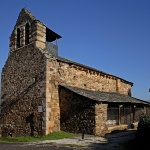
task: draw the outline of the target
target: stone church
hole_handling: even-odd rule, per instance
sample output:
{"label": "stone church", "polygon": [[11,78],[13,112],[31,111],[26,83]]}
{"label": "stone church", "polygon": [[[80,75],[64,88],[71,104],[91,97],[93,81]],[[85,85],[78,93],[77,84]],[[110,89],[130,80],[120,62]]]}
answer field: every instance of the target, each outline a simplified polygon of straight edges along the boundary
{"label": "stone church", "polygon": [[140,116],[148,113],[149,103],[131,96],[131,90],[133,83],[122,78],[115,76],[76,62],[58,56],[58,49],[57,40],[61,38],[61,36],[50,29],[44,24],[33,16],[29,11],[23,8],[20,12],[10,38],[10,48],[7,60],[2,70],[1,81],[2,85],[1,104],[1,109],[0,120],[2,136],[23,136],[32,134],[37,135],[46,135],[55,131],[66,131],[76,133],[82,133],[84,129],[86,134],[103,135],[114,130],[121,130],[129,128],[136,124],[138,121]]}

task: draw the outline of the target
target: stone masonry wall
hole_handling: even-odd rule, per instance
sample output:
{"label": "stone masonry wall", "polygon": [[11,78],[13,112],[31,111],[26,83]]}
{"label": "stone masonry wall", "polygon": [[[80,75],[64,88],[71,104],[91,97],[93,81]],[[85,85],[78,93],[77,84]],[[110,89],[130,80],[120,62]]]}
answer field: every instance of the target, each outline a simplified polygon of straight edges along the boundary
{"label": "stone masonry wall", "polygon": [[64,131],[75,133],[82,133],[83,131],[83,129],[86,134],[94,134],[95,124],[95,106],[94,108],[95,102],[91,100],[82,96],[80,96],[68,90],[63,87],[59,86],[59,94],[60,100],[59,98],[60,106],[60,128],[63,132]]}
{"label": "stone masonry wall", "polygon": [[[128,91],[131,89],[131,85],[129,83],[125,83],[119,79],[119,81],[117,78],[110,75],[106,75],[103,73],[98,72],[82,67],[75,65],[69,64],[62,62],[58,62],[58,70],[59,82],[68,84],[69,85],[75,86],[86,89],[97,91],[97,90],[101,91],[110,92],[118,92],[122,94],[128,95]],[[117,84],[117,82],[120,82],[120,84]],[[118,91],[116,90],[119,89]]]}
{"label": "stone masonry wall", "polygon": [[[4,128],[7,127],[12,130],[10,131],[8,129],[7,133],[3,133],[6,135],[10,132],[13,133],[11,134],[16,136],[25,135],[29,135],[31,131],[30,130],[30,124],[26,122],[26,117],[27,117],[32,114],[34,115],[33,119],[35,132],[38,135],[40,131],[39,127],[40,123],[38,111],[38,105],[42,103],[45,112],[45,96],[46,90],[45,84],[46,80],[46,57],[36,48],[34,43],[32,43],[17,50],[11,54],[8,58],[4,67],[2,71],[2,113],[5,116],[1,119],[3,126],[3,132],[6,132]],[[44,111],[43,116],[43,133],[44,131],[46,126],[45,119],[45,113]]]}
{"label": "stone masonry wall", "polygon": [[[109,76],[104,74],[105,73],[99,73],[86,68],[82,67],[72,64],[67,63],[54,59],[48,59],[46,65],[46,116],[46,121],[47,119],[46,128],[46,133],[49,133],[55,131],[60,130],[60,113],[59,98],[58,85],[60,84],[64,84],[81,88],[92,90],[96,90],[110,92],[120,92],[120,93],[128,95],[128,92],[131,88],[131,84],[127,83],[125,83],[119,79],[119,81],[117,78],[113,77],[110,74]],[[123,87],[121,86],[123,83]]]}

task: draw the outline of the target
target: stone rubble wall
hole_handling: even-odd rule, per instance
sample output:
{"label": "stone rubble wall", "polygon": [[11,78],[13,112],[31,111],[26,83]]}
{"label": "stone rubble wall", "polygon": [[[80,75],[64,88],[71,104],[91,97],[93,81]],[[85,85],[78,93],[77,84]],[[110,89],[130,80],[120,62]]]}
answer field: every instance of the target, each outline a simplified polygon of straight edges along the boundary
{"label": "stone rubble wall", "polygon": [[[1,123],[4,127],[3,126],[4,132],[2,133],[6,135],[10,132],[15,136],[26,135],[30,135],[30,124],[26,122],[26,117],[27,117],[32,114],[34,115],[34,124],[35,134],[39,134],[40,130],[39,128],[40,122],[40,120],[38,110],[38,104],[42,104],[44,109],[43,116],[43,134],[45,134],[46,123],[45,116],[45,109],[46,85],[45,87],[46,79],[46,57],[36,48],[35,47],[35,43],[33,43],[19,49],[12,53],[8,58],[4,67],[2,71],[2,98],[3,96],[2,103],[2,114],[4,114],[4,117],[1,117]],[[12,131],[7,130],[7,126],[9,130],[10,128],[11,130]]]}
{"label": "stone rubble wall", "polygon": [[95,102],[86,98],[82,96],[80,96],[60,86],[59,88],[59,92],[60,100],[59,98],[60,108],[60,128],[63,132],[64,131],[75,133],[83,133],[83,132],[87,134],[94,134],[95,126]]}

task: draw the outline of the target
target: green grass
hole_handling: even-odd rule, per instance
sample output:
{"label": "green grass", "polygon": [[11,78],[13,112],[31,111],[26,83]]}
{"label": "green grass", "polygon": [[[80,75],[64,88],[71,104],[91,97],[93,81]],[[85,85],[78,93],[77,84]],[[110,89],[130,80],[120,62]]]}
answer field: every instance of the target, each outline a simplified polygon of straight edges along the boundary
{"label": "green grass", "polygon": [[45,136],[39,137],[33,137],[29,136],[21,137],[7,137],[3,138],[5,137],[0,137],[0,142],[33,142],[47,140],[54,140],[66,138],[70,138],[73,137],[78,136],[77,134],[60,131],[56,131],[58,132],[54,132]]}

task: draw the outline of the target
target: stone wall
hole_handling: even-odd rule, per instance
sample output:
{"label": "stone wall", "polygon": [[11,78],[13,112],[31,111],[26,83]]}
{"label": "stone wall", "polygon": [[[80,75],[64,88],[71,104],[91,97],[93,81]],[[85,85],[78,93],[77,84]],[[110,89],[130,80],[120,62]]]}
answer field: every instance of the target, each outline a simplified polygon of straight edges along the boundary
{"label": "stone wall", "polygon": [[117,78],[110,75],[106,75],[103,73],[94,71],[85,67],[78,66],[74,64],[71,64],[60,61],[56,59],[48,59],[46,65],[46,116],[46,121],[47,119],[46,128],[46,133],[52,132],[58,130],[60,130],[60,113],[59,98],[58,85],[60,84],[64,84],[77,87],[97,91],[95,90],[110,92],[117,92],[128,95],[128,91],[130,90],[132,85],[129,83]]}
{"label": "stone wall", "polygon": [[[68,84],[69,85],[75,86],[86,89],[97,91],[97,90],[101,91],[110,92],[118,92],[122,94],[128,95],[128,91],[130,90],[132,85],[129,83],[110,75],[105,74],[101,72],[94,71],[85,67],[73,64],[66,64],[68,63],[58,61],[58,70],[59,82]],[[118,83],[119,81],[119,85]]]}
{"label": "stone wall", "polygon": [[[46,94],[45,96],[46,90],[45,84],[46,82],[46,57],[35,47],[35,43],[33,43],[19,49],[15,51],[10,55],[9,56],[4,67],[2,71],[2,113],[5,117],[1,117],[1,122],[4,126],[3,131],[6,132],[7,130],[6,136],[9,132],[13,132],[11,133],[16,136],[25,135],[29,135],[31,131],[30,130],[30,124],[26,122],[26,117],[27,117],[32,114],[34,115],[34,119],[33,119],[35,127],[34,126],[36,135],[40,132],[39,125],[40,123],[38,111],[38,104],[42,104],[44,108],[43,119],[43,132],[45,132],[46,121],[44,115],[45,117],[45,100]],[[8,130],[4,128],[10,127],[8,128],[9,130],[11,125],[11,131]]]}
{"label": "stone wall", "polygon": [[95,124],[95,101],[89,100],[89,99],[82,96],[80,96],[68,90],[63,87],[59,86],[59,94],[60,100],[59,98],[60,106],[60,129],[63,131],[68,131],[74,133],[82,133],[83,131],[83,129],[86,134],[94,134]]}
{"label": "stone wall", "polygon": [[59,93],[60,113],[60,129],[63,131],[71,132],[76,133],[82,133],[83,131],[83,129],[86,134],[93,134],[103,136],[108,132],[108,127],[106,126],[107,116],[107,110],[108,104],[101,104],[95,101],[79,95],[61,86],[59,86]]}

